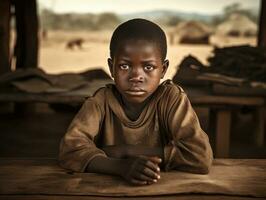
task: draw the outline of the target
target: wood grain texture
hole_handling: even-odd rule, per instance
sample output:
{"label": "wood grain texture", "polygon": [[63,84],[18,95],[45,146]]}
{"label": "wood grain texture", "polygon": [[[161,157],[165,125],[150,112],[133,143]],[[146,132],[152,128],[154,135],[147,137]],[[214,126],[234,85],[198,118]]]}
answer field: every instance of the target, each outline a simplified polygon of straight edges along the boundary
{"label": "wood grain texture", "polygon": [[138,197],[111,197],[89,196],[85,196],[57,195],[4,195],[0,195],[0,200],[126,200],[124,199],[131,200],[256,200],[254,199],[259,200],[262,198],[248,197],[239,196],[217,195],[211,195],[191,194],[179,194],[175,195],[165,195]]}
{"label": "wood grain texture", "polygon": [[200,175],[174,171],[170,172],[162,172],[161,178],[157,184],[146,186],[134,186],[130,185],[118,177],[91,173],[75,173],[63,169],[58,166],[56,160],[48,159],[0,159],[0,195],[63,195],[65,196],[78,195],[121,197],[154,196],[161,195],[191,194],[216,195],[228,195],[239,196],[262,197],[266,197],[266,160],[243,160],[221,159],[215,160],[210,172],[208,175]]}

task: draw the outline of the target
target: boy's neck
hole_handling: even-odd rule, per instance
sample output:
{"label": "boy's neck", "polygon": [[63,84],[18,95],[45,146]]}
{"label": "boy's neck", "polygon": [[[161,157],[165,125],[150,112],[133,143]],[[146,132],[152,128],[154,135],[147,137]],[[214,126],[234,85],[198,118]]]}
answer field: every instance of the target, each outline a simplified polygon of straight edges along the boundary
{"label": "boy's neck", "polygon": [[125,113],[129,119],[134,121],[137,120],[143,110],[150,98],[148,98],[144,101],[140,103],[132,103],[125,100],[122,96],[121,94],[122,104],[122,106],[124,110]]}

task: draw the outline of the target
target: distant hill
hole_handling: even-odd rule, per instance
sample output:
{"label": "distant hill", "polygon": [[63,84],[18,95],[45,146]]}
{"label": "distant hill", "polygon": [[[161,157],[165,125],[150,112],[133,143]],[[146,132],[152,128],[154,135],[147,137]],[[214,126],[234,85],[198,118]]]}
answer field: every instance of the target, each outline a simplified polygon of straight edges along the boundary
{"label": "distant hill", "polygon": [[[113,29],[120,23],[133,18],[144,18],[155,22],[161,25],[170,26],[175,26],[182,21],[187,20],[185,21],[192,20],[204,22],[208,24],[217,25],[224,21],[226,16],[222,14],[212,14],[214,15],[191,12],[183,12],[175,10],[157,10],[124,14],[119,14],[110,12],[108,13],[101,13],[97,14],[91,13],[66,13],[62,14],[56,13],[51,10],[47,9],[42,9],[40,13],[41,23],[42,27],[49,29],[77,30],[90,30]],[[258,12],[254,9],[243,13],[250,17],[255,23],[257,20]]]}
{"label": "distant hill", "polygon": [[120,15],[119,16],[122,20],[123,21],[134,18],[143,18],[152,20],[156,21],[165,18],[174,17],[178,17],[184,20],[196,20],[200,21],[211,22],[212,19],[215,15],[202,14],[198,13],[190,13],[178,11],[170,10],[153,10],[155,11],[140,12],[132,13],[128,14]]}

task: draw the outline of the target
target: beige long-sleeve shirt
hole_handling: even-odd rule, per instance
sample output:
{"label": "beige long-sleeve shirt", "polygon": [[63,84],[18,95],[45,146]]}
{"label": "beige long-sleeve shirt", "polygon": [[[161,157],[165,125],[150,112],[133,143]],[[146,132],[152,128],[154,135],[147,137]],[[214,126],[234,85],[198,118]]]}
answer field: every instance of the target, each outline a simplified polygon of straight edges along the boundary
{"label": "beige long-sleeve shirt", "polygon": [[169,81],[165,81],[160,85],[142,111],[137,120],[133,121],[128,118],[125,113],[117,96],[119,94],[113,84],[100,89],[91,97],[87,99],[78,113],[73,120],[61,142],[59,157],[59,164],[65,168],[80,172],[85,171],[86,167],[94,157],[99,155],[106,156],[106,154],[100,149],[102,146],[128,144],[133,145],[144,145],[148,147],[162,147],[164,151],[164,164],[165,170],[169,170],[174,169],[196,173],[207,173],[212,162],[213,156],[207,135],[201,128],[197,117],[185,93],[181,87],[175,85]]}

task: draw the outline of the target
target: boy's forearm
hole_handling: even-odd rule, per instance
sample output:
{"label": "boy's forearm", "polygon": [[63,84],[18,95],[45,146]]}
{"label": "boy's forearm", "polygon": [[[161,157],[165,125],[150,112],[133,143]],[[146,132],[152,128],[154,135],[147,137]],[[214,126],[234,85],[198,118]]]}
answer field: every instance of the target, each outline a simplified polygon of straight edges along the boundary
{"label": "boy's forearm", "polygon": [[120,167],[121,163],[121,159],[112,158],[108,157],[101,156],[97,156],[92,160],[91,161],[88,165],[86,169],[87,172],[101,173],[115,175],[121,175],[120,172],[121,172]]}
{"label": "boy's forearm", "polygon": [[142,155],[151,157],[155,156],[161,158],[163,158],[163,149],[160,147],[150,147],[142,146],[136,145],[138,146],[133,145],[129,145],[128,148],[127,153],[129,154],[126,156],[131,156]]}
{"label": "boy's forearm", "polygon": [[163,158],[163,149],[160,147],[149,147],[138,145],[119,145],[115,146],[109,146],[103,147],[103,149],[108,156],[115,158],[121,158],[135,156],[142,155],[147,156],[149,157],[154,156],[158,157]]}

